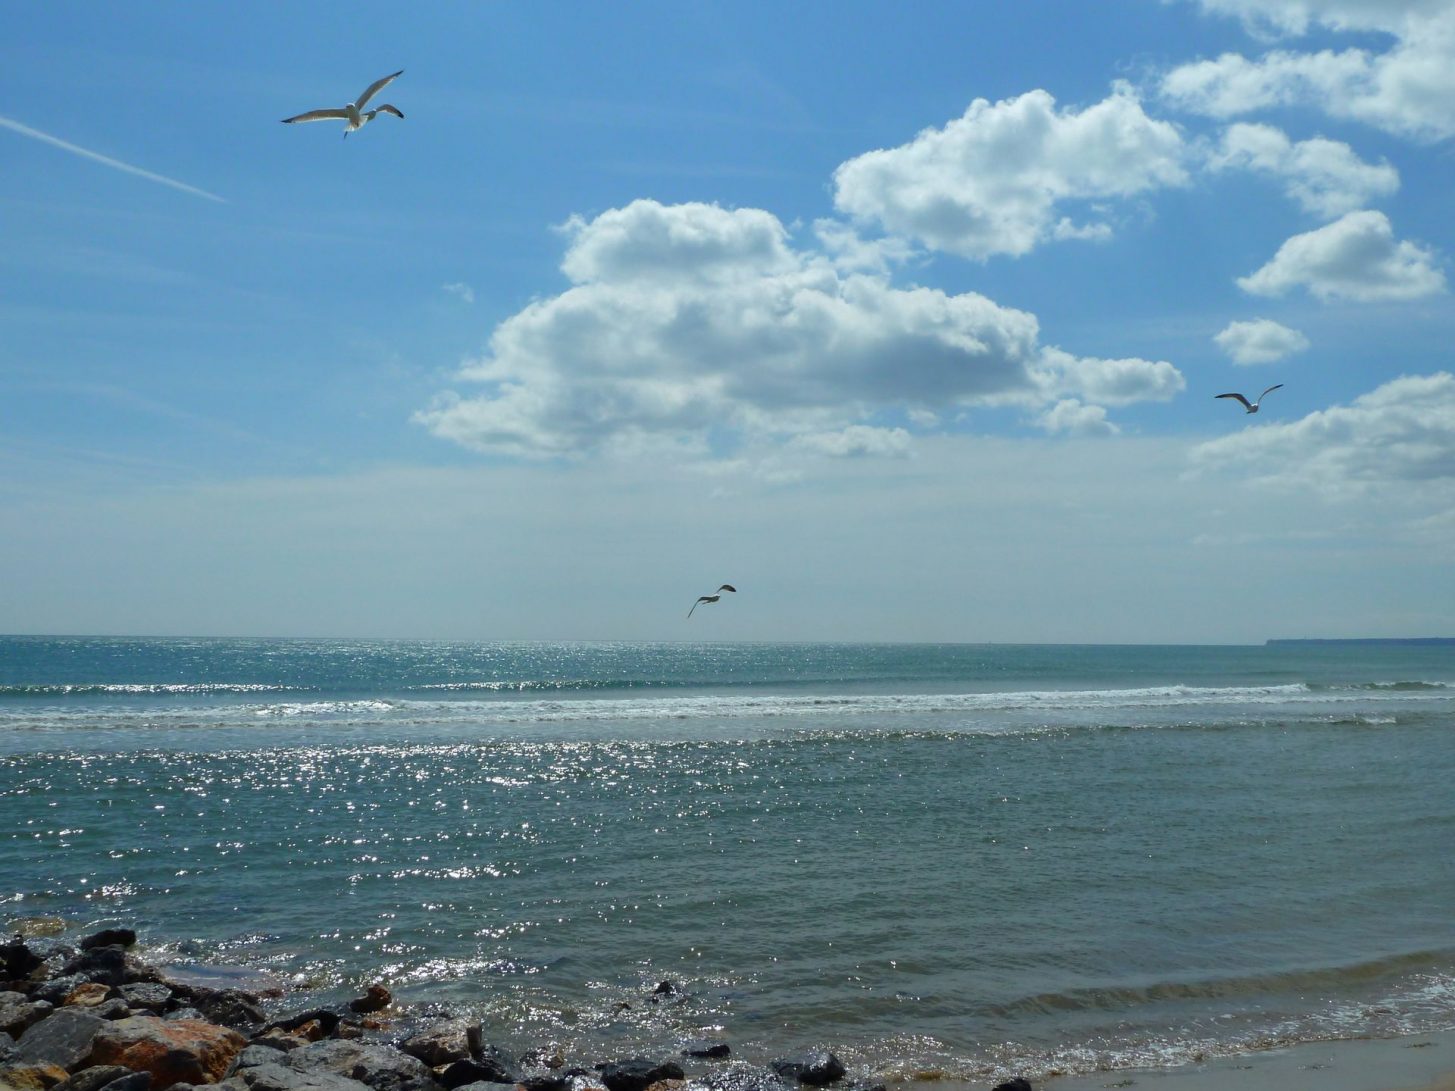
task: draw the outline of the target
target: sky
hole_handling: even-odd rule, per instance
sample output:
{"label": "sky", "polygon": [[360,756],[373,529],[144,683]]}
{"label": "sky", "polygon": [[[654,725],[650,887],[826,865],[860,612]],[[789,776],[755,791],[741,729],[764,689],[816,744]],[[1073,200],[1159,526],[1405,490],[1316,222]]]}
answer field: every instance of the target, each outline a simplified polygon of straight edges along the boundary
{"label": "sky", "polygon": [[[1024,2],[527,4],[109,5],[0,3],[0,374],[0,632],[542,640],[821,640],[1256,643],[1268,638],[1455,636],[1455,0],[1028,0]],[[305,109],[343,106],[378,77],[403,70],[373,101],[398,107],[345,138],[342,121],[279,125]],[[1274,387],[1255,415],[1216,395]],[[726,581],[739,593],[687,617],[692,601]]]}

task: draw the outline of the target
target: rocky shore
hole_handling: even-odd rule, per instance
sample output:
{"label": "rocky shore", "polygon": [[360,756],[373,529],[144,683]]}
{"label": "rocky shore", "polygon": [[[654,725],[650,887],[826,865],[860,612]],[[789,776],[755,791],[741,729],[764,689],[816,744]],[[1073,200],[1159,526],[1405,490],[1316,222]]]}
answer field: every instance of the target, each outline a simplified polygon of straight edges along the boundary
{"label": "rocky shore", "polygon": [[[833,1085],[836,1091],[883,1091],[883,1086],[849,1081],[843,1064],[829,1050],[809,1049],[760,1067],[733,1061],[729,1043],[713,1040],[688,1043],[673,1057],[630,1057],[585,1061],[538,1049],[513,1056],[489,1042],[484,1026],[397,1011],[388,990],[377,984],[347,1004],[287,1010],[286,996],[203,986],[172,978],[130,953],[137,936],[130,929],[106,929],[70,944],[55,938],[20,936],[0,946],[0,1091],[187,1091],[204,1086],[222,1091],[687,1091],[796,1091]],[[1027,1080],[1013,1079],[992,1091],[1033,1091]],[[676,986],[662,981],[648,1001],[670,998]]]}

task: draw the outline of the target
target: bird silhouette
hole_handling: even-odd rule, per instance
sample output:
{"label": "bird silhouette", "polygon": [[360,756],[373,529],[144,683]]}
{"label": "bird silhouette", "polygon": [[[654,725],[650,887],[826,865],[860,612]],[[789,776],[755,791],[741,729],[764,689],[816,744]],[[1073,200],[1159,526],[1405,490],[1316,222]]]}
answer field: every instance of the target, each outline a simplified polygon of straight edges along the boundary
{"label": "bird silhouette", "polygon": [[728,584],[724,584],[719,587],[715,593],[708,595],[700,596],[689,611],[688,617],[689,619],[698,605],[715,603],[720,600],[722,591],[736,593],[736,588]]}

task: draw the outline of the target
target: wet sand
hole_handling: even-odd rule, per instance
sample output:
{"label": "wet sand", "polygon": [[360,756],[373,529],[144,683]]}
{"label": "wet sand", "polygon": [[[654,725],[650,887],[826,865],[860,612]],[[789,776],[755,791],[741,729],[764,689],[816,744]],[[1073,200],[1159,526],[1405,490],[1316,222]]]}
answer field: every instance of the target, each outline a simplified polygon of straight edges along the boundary
{"label": "wet sand", "polygon": [[1124,1087],[1136,1091],[1455,1091],[1455,1031],[1437,1034],[1389,1039],[1369,1039],[1307,1044],[1172,1069],[1120,1071],[1036,1081],[1037,1091],[1102,1091]]}

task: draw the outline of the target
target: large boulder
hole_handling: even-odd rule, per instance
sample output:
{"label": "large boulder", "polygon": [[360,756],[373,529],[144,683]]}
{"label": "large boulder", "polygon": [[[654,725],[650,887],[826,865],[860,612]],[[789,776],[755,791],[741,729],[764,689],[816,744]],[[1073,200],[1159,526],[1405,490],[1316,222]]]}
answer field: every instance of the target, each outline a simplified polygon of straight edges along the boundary
{"label": "large boulder", "polygon": [[266,1016],[261,1006],[259,996],[237,988],[217,989],[202,986],[182,985],[174,982],[169,984],[172,993],[203,1014],[209,1021],[250,1033],[266,1021]]}
{"label": "large boulder", "polygon": [[27,1028],[50,1014],[54,1006],[51,1002],[33,1000],[21,993],[13,992],[0,992],[0,1031],[16,1037],[24,1033]]}
{"label": "large boulder", "polygon": [[522,1074],[514,1059],[494,1046],[484,1046],[477,1054],[454,1062],[444,1069],[438,1080],[448,1090],[479,1082],[498,1084],[515,1084],[521,1082]]}
{"label": "large boulder", "polygon": [[103,1028],[113,1025],[90,1013],[79,1009],[61,1009],[28,1028],[18,1041],[16,1049],[16,1060],[23,1064],[54,1064],[68,1071],[82,1067],[92,1050],[94,1040]]}
{"label": "large boulder", "polygon": [[812,1049],[773,1061],[771,1066],[776,1073],[784,1079],[814,1086],[823,1086],[841,1079],[846,1073],[845,1067],[836,1056],[827,1050]]}
{"label": "large boulder", "polygon": [[996,1085],[991,1091],[1034,1091],[1030,1082],[1026,1079],[1022,1077],[1013,1077],[1012,1079],[1004,1081]]}
{"label": "large boulder", "polygon": [[368,1091],[368,1085],[348,1077],[324,1070],[300,1071],[276,1062],[240,1070],[237,1076],[227,1081],[230,1091],[236,1080],[242,1083],[248,1091]]}
{"label": "large boulder", "polygon": [[8,1064],[0,1068],[0,1091],[48,1091],[63,1082],[67,1074],[64,1069],[56,1065],[47,1063],[34,1064]]}
{"label": "large boulder", "polygon": [[315,1042],[285,1054],[282,1063],[295,1071],[314,1072],[320,1071],[329,1072],[361,1082],[378,1091],[439,1091],[439,1086],[429,1068],[420,1060],[387,1046],[357,1041],[332,1039]]}
{"label": "large boulder", "polygon": [[457,1026],[447,1025],[417,1034],[403,1041],[398,1047],[404,1052],[418,1059],[431,1068],[444,1066],[469,1058],[470,1052],[465,1030]]}
{"label": "large boulder", "polygon": [[668,1079],[682,1080],[685,1075],[681,1066],[672,1061],[655,1062],[643,1057],[634,1057],[600,1066],[601,1079],[608,1091],[644,1091],[654,1083]]}
{"label": "large boulder", "polygon": [[96,1035],[91,1054],[92,1064],[119,1064],[134,1070],[151,1072],[156,1091],[163,1091],[176,1083],[204,1084],[217,1082],[225,1076],[247,1040],[235,1030],[195,1020],[165,1020],[150,1016],[135,1016],[104,1024],[104,1030]]}
{"label": "large boulder", "polygon": [[97,946],[81,952],[65,964],[61,971],[65,976],[78,975],[90,981],[116,986],[139,981],[157,981],[161,977],[154,968],[141,963],[131,956],[119,945]]}
{"label": "large boulder", "polygon": [[21,937],[17,937],[10,942],[0,945],[0,980],[17,981],[24,979],[42,965],[43,959],[32,951]]}
{"label": "large boulder", "polygon": [[67,1078],[55,1091],[99,1091],[116,1080],[132,1074],[130,1069],[116,1065],[98,1065],[81,1069]]}
{"label": "large boulder", "polygon": [[104,929],[84,938],[79,941],[79,946],[82,951],[87,951],[95,948],[107,946],[119,946],[125,948],[133,946],[136,942],[137,936],[134,930],[127,928]]}

